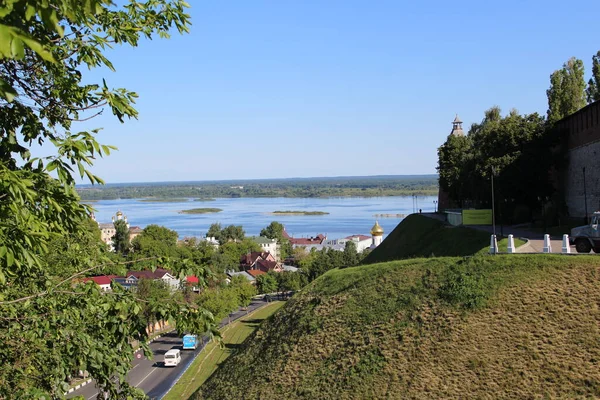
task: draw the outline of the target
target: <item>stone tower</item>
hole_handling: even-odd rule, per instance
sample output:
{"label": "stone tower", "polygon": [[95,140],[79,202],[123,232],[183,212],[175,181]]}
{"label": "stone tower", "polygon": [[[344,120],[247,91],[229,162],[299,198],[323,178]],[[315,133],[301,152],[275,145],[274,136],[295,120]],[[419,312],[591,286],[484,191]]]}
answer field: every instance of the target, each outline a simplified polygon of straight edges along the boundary
{"label": "stone tower", "polygon": [[464,136],[464,132],[462,128],[462,122],[457,114],[456,116],[453,122],[452,121],[453,127],[451,133],[451,135],[458,136]]}
{"label": "stone tower", "polygon": [[378,221],[376,221],[375,225],[372,227],[371,232],[373,242],[372,247],[373,248],[378,246],[382,242],[383,238],[384,231],[382,227],[378,224]]}

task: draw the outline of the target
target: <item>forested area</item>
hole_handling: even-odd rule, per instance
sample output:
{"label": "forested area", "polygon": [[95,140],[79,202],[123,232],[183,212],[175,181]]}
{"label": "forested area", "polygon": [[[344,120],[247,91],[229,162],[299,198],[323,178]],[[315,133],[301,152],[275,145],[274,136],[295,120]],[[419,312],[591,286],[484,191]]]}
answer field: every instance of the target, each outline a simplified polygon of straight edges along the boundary
{"label": "forested area", "polygon": [[503,116],[500,108],[495,106],[485,111],[483,121],[472,124],[466,136],[449,135],[446,141],[438,150],[439,187],[447,193],[454,207],[491,208],[493,179],[496,214],[499,219],[507,223],[529,222],[536,216],[548,223],[555,223],[561,217],[566,217],[566,208],[562,196],[557,190],[558,171],[562,170],[566,164],[563,133],[553,125],[558,121],[570,115],[590,103],[600,99],[600,50],[592,59],[592,76],[586,85],[584,78],[584,65],[582,61],[572,58],[550,76],[550,87],[547,91],[548,109],[546,118],[538,113],[522,114],[513,109]]}
{"label": "forested area", "polygon": [[78,186],[77,190],[83,200],[101,200],[139,198],[197,198],[201,199],[243,197],[331,197],[354,196],[368,197],[381,196],[401,196],[414,194],[421,195],[436,195],[438,190],[437,175],[425,175],[421,176],[401,176],[318,178],[297,179],[236,181],[218,182],[200,182],[129,184],[114,184],[101,187]]}

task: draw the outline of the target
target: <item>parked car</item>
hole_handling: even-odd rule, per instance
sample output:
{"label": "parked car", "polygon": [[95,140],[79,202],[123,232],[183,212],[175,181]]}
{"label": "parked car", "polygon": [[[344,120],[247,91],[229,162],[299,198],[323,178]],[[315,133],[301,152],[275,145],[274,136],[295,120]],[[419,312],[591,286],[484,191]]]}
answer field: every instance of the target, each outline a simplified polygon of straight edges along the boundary
{"label": "parked car", "polygon": [[164,355],[164,366],[170,366],[174,367],[178,365],[181,361],[181,357],[180,350],[178,349],[172,349],[167,351]]}

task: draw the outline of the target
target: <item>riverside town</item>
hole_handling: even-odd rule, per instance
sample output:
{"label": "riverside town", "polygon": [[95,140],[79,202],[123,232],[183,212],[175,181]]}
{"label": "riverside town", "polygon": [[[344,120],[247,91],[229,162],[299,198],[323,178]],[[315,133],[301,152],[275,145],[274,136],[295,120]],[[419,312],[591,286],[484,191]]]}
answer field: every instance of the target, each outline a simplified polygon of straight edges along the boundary
{"label": "riverside town", "polygon": [[571,4],[552,2],[465,3],[347,2],[191,2],[183,0],[12,1],[0,3],[0,363],[0,399],[164,400],[245,399],[600,399],[600,44],[596,30],[600,3],[589,0]]}

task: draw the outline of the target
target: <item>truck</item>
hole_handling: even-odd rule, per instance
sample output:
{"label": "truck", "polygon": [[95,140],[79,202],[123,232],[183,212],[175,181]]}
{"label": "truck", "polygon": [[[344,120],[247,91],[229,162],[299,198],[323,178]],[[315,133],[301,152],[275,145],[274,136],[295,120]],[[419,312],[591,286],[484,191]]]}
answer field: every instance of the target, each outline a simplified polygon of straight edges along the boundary
{"label": "truck", "polygon": [[595,253],[600,253],[600,233],[598,225],[600,222],[600,211],[594,212],[588,225],[581,226],[573,228],[569,239],[571,245],[574,245],[578,253],[588,253],[593,249]]}
{"label": "truck", "polygon": [[197,347],[198,343],[197,336],[195,335],[187,334],[183,336],[183,347],[181,347],[185,350],[189,350],[187,349],[195,350]]}

